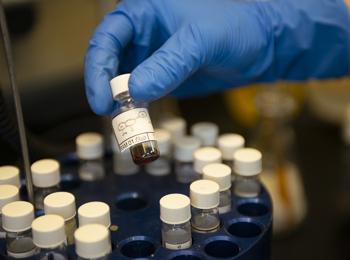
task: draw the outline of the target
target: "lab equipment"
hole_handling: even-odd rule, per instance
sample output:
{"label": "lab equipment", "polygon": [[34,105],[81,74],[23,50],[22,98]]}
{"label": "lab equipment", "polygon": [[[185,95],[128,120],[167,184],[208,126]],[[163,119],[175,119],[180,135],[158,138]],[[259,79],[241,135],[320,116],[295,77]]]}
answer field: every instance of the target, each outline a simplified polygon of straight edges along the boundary
{"label": "lab equipment", "polygon": [[221,152],[217,148],[211,147],[203,147],[196,150],[193,155],[194,159],[194,170],[200,175],[204,174],[203,173],[203,167],[209,164],[214,163],[221,163],[222,161],[222,156]]}
{"label": "lab equipment", "polygon": [[13,166],[9,165],[3,165],[5,166],[0,166],[0,184],[8,184],[13,185],[19,188],[20,188],[21,184],[20,179],[20,172],[18,168],[18,167]]}
{"label": "lab equipment", "polygon": [[[239,149],[244,147],[245,143],[245,139],[240,135],[231,133],[227,133],[227,134],[220,135],[218,139],[218,147],[220,150],[222,154],[223,159],[223,163],[227,165],[232,169],[233,169],[233,162],[234,164],[233,157],[235,152]],[[234,176],[232,173],[232,181]]]}
{"label": "lab equipment", "polygon": [[79,225],[80,227],[89,224],[99,224],[109,228],[111,224],[110,215],[110,209],[108,205],[106,203],[97,201],[92,201],[94,202],[89,202],[84,204],[78,208],[78,215]]}
{"label": "lab equipment", "polygon": [[1,215],[2,209],[5,205],[11,202],[19,200],[19,190],[16,186],[12,185],[4,184],[0,184],[0,239],[6,237],[6,232],[3,230],[2,225],[2,219]]}
{"label": "lab equipment", "polygon": [[182,137],[186,135],[186,130],[187,124],[185,120],[183,118],[179,117],[172,117],[164,119],[160,123],[160,127],[170,132],[173,143],[177,137],[178,138]]}
{"label": "lab equipment", "polygon": [[194,124],[191,128],[191,134],[196,137],[201,141],[202,146],[216,146],[217,142],[217,139],[219,130],[217,125],[211,122],[201,122]]}

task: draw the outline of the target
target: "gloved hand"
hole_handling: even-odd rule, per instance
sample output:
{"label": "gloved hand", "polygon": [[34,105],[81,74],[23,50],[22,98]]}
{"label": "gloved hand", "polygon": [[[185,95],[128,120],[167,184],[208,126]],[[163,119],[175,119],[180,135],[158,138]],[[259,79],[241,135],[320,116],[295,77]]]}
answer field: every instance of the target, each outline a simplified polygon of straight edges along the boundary
{"label": "gloved hand", "polygon": [[341,76],[349,72],[349,40],[350,34],[348,12],[342,0],[125,0],[113,11],[105,16],[103,21],[96,30],[90,42],[85,61],[85,73],[86,91],[89,102],[94,111],[99,114],[110,114],[117,105],[112,99],[109,83],[110,79],[121,73],[132,72],[129,84],[131,94],[136,101],[151,101],[173,92],[176,96],[188,96],[199,95],[235,86],[239,86],[254,82],[267,82],[279,79],[300,80],[312,77],[320,78]]}

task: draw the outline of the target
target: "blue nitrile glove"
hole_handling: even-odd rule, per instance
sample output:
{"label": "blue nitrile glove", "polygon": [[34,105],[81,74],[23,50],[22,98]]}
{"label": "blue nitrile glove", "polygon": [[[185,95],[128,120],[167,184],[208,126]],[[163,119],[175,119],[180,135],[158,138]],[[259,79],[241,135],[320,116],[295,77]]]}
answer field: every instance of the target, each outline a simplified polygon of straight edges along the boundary
{"label": "blue nitrile glove", "polygon": [[129,84],[131,95],[138,101],[147,101],[159,98],[175,90],[174,94],[178,96],[189,96],[205,94],[230,87],[243,85],[253,82],[267,82],[279,79],[300,80],[312,77],[321,78],[342,76],[349,73],[349,39],[350,35],[348,11],[342,0],[158,0],[125,0],[111,13],[107,14],[91,39],[85,62],[85,76],[87,97],[94,111],[99,114],[110,114],[116,105],[111,96],[109,80],[120,73],[132,72]]}

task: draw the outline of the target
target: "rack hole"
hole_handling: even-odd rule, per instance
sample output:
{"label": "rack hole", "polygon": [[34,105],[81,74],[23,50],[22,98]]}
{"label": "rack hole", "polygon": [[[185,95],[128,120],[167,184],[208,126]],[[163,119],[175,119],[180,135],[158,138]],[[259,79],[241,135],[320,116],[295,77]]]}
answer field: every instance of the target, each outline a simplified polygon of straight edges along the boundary
{"label": "rack hole", "polygon": [[65,174],[61,176],[60,186],[62,191],[70,191],[79,187],[81,183],[79,178],[72,174]]}
{"label": "rack hole", "polygon": [[152,242],[145,240],[134,240],[124,244],[121,248],[121,253],[125,256],[131,258],[137,258],[148,257],[152,256],[155,252],[156,249],[154,244]]}
{"label": "rack hole", "polygon": [[247,216],[255,217],[262,216],[268,213],[268,208],[264,205],[260,203],[256,203],[250,202],[252,203],[245,203],[239,206],[238,209],[239,213],[240,213]]}
{"label": "rack hole", "polygon": [[229,240],[215,240],[211,242],[210,242],[206,245],[204,249],[206,254],[212,257],[219,258],[228,258],[236,256],[239,252],[239,247],[233,242]]}
{"label": "rack hole", "polygon": [[142,196],[142,195],[137,192],[131,192],[129,193],[123,194],[117,197],[116,203],[116,207],[121,210],[126,211],[133,211],[141,209],[146,207],[147,206],[147,202]]}
{"label": "rack hole", "polygon": [[254,223],[248,222],[238,222],[231,224],[228,228],[228,232],[233,235],[239,237],[247,238],[252,237],[259,236],[257,235],[261,234],[262,230],[260,226]]}

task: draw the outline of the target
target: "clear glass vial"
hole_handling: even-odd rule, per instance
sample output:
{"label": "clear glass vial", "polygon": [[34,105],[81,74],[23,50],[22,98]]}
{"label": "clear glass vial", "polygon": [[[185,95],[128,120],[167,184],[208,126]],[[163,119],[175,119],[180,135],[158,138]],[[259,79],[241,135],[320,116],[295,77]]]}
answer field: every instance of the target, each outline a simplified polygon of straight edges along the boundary
{"label": "clear glass vial", "polygon": [[103,137],[101,134],[93,132],[89,132],[78,135],[76,139],[76,152],[80,162],[79,171],[78,169],[80,179],[84,181],[94,181],[103,179],[105,177],[105,173],[103,161],[104,152]]}
{"label": "clear glass vial", "polygon": [[191,217],[190,200],[187,196],[180,194],[168,194],[170,195],[163,196],[160,200],[160,218],[162,222],[162,241],[163,247],[173,250],[187,249],[187,248],[191,247],[192,243],[191,226],[190,221]]}
{"label": "clear glass vial", "polygon": [[262,170],[262,157],[261,153],[257,150],[252,148],[242,148],[235,152],[234,157],[234,171],[236,175],[234,186],[234,194],[241,197],[257,197],[261,190],[261,185],[258,177]]}
{"label": "clear glass vial", "polygon": [[38,254],[37,259],[42,260],[64,260],[68,259],[66,251],[66,243],[65,226],[63,217],[56,215],[46,215],[36,218],[32,223],[33,242],[38,249]]}
{"label": "clear glass vial", "polygon": [[182,137],[174,139],[174,146],[175,172],[177,181],[181,183],[190,183],[195,180],[199,179],[200,175],[194,170],[193,159],[194,161],[193,153],[199,148],[201,144],[199,139],[195,137],[191,136],[186,136]]}
{"label": "clear glass vial", "polygon": [[220,219],[218,210],[219,202],[220,202],[219,195],[219,186],[216,182],[209,180],[197,180],[190,185],[190,190],[191,210],[192,216],[191,223],[192,227],[195,231],[205,233],[214,232],[218,230],[220,226]]}
{"label": "clear glass vial", "polygon": [[106,203],[97,201],[92,201],[94,202],[89,202],[82,205],[78,208],[78,214],[79,226],[83,226],[89,224],[99,224],[103,225],[108,228],[109,228],[111,224],[110,215],[110,208]]}
{"label": "clear glass vial", "polygon": [[203,170],[203,179],[211,180],[215,182],[219,185],[220,197],[220,202],[218,207],[220,215],[229,212],[231,209],[231,172],[232,172],[230,167],[224,164],[216,163],[213,164],[210,164],[204,167]]}
{"label": "clear glass vial", "polygon": [[63,217],[65,224],[65,231],[67,238],[67,244],[70,245],[74,244],[74,233],[77,227],[76,214],[76,208],[75,199],[74,195],[68,192],[55,192],[45,197],[44,202],[44,208],[45,214],[54,214]]}
{"label": "clear glass vial", "polygon": [[0,166],[0,184],[6,184],[13,185],[19,188],[20,188],[21,184],[20,179],[20,171],[17,167],[9,165],[3,165],[5,166]]}
{"label": "clear glass vial", "polygon": [[199,174],[202,176],[204,166],[214,163],[221,163],[222,161],[222,155],[219,149],[212,147],[201,147],[195,151],[193,155],[194,157],[194,170]]}
{"label": "clear glass vial", "polygon": [[31,224],[34,219],[34,208],[32,204],[28,202],[22,201],[17,201],[6,204],[2,209],[2,222],[3,228],[6,232],[6,243],[7,255],[16,258],[24,258],[32,256],[36,253],[37,250],[33,242],[32,237]]}
{"label": "clear glass vial", "polygon": [[178,138],[182,137],[186,135],[186,130],[187,124],[185,120],[183,118],[179,117],[171,117],[165,119],[160,122],[160,127],[170,132],[173,142]]}
{"label": "clear glass vial", "polygon": [[60,176],[60,165],[58,161],[53,159],[43,159],[35,162],[31,165],[31,169],[34,189],[35,201],[35,208],[40,210],[44,209],[43,201],[46,196],[50,194],[59,190]]}
{"label": "clear glass vial", "polygon": [[2,220],[1,216],[2,208],[7,204],[11,202],[19,200],[19,189],[15,186],[13,185],[4,184],[0,185],[0,239],[5,238],[6,236],[6,232],[2,227]]}
{"label": "clear glass vial", "polygon": [[118,144],[122,153],[125,149],[130,149],[133,160],[137,165],[143,165],[155,160],[159,157],[159,149],[155,138],[154,131],[147,108],[141,105],[136,104],[130,95],[128,83],[131,74],[122,74],[112,79],[110,83],[114,100],[118,102],[120,106],[113,119],[112,118],[112,123]]}
{"label": "clear glass vial", "polygon": [[146,165],[145,169],[150,175],[157,176],[163,176],[171,173],[171,134],[167,130],[157,128],[159,129],[155,129],[155,136],[158,144],[160,155],[160,156],[157,160],[150,163]]}
{"label": "clear glass vial", "polygon": [[79,260],[108,260],[108,255],[111,251],[111,247],[110,236],[109,230],[104,226],[99,224],[89,224],[78,228],[74,234],[75,240],[75,246],[76,252]]}
{"label": "clear glass vial", "polygon": [[215,123],[209,122],[201,122],[194,124],[191,128],[191,134],[196,137],[200,139],[201,141],[202,146],[216,146],[219,129],[217,125]]}

